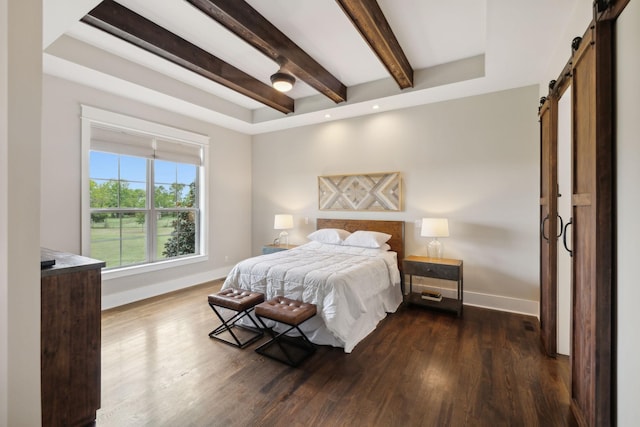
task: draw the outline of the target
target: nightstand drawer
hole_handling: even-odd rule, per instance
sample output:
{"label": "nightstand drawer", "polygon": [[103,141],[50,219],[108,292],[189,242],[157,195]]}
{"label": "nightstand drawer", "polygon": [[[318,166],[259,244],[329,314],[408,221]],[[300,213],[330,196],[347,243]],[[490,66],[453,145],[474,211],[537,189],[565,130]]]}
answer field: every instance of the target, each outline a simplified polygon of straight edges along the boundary
{"label": "nightstand drawer", "polygon": [[418,276],[435,278],[449,280],[459,280],[460,276],[460,265],[453,265],[430,263],[418,261],[405,260],[403,264],[405,274],[418,275]]}

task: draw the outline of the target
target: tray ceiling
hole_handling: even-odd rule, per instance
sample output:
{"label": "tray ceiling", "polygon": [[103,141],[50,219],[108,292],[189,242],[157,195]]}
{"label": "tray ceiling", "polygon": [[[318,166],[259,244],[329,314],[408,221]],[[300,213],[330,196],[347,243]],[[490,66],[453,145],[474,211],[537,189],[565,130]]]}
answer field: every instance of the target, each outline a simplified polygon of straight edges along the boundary
{"label": "tray ceiling", "polygon": [[[402,89],[336,0],[250,0],[246,3],[346,87],[346,100],[338,103],[298,77],[293,90],[285,95],[292,100],[294,113],[284,113],[235,90],[82,21],[100,1],[44,0],[44,68],[47,73],[251,134],[389,110],[538,83],[556,39],[562,33],[564,21],[579,0],[542,0],[535,2],[504,0],[378,0],[378,5],[413,71],[413,86]],[[244,41],[223,25],[186,0],[171,0],[153,2],[138,0],[119,0],[116,5],[127,9],[266,85],[280,66],[273,58]]]}

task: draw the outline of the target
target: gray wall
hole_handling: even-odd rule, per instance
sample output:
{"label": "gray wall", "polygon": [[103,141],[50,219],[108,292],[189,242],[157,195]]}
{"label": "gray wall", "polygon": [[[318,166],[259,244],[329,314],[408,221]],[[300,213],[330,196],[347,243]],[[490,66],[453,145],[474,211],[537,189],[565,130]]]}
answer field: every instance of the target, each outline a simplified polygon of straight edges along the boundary
{"label": "gray wall", "polygon": [[[538,88],[534,86],[339,121],[253,136],[253,251],[256,255],[263,244],[270,243],[278,234],[273,228],[273,216],[277,213],[293,213],[296,228],[290,231],[290,243],[306,242],[305,236],[314,229],[316,217],[389,219],[406,221],[406,254],[426,255],[427,238],[421,238],[413,223],[424,216],[444,216],[449,218],[451,237],[442,239],[445,246],[445,257],[464,259],[466,302],[537,315],[538,309],[538,171],[539,153],[537,112]],[[404,179],[404,210],[391,213],[318,211],[317,176],[324,175],[386,172],[400,171]]]}
{"label": "gray wall", "polygon": [[41,418],[40,403],[40,272],[38,266],[39,251],[40,173],[40,140],[42,45],[42,2],[38,0],[10,1],[0,0],[0,159],[0,256],[0,426],[38,426]]}
{"label": "gray wall", "polygon": [[[0,134],[0,415],[0,426],[5,427],[8,421],[8,331],[8,275],[7,271],[8,261],[7,229],[8,219],[8,175],[3,171],[8,171],[8,135],[3,130]],[[0,69],[7,70],[8,56],[8,10],[7,0],[0,0]],[[0,75],[0,129],[7,129],[8,125],[8,76],[3,71]]]}
{"label": "gray wall", "polygon": [[80,105],[85,104],[210,136],[209,161],[209,257],[208,261],[165,270],[103,281],[103,307],[108,307],[140,299],[225,276],[232,264],[251,255],[251,137],[232,131],[156,108],[55,77],[43,75],[42,155],[41,234],[41,246],[74,253],[81,252],[81,148]]}
{"label": "gray wall", "polygon": [[640,192],[637,187],[640,182],[640,122],[637,117],[640,110],[640,58],[637,41],[640,40],[640,4],[636,1],[631,1],[619,19],[616,28],[617,48],[617,114],[617,251],[617,347],[618,425],[623,426],[637,425],[640,415],[640,406],[637,401],[640,391],[640,367],[638,363],[638,354],[640,354],[640,339],[635,321],[637,314],[637,303],[640,299],[640,286],[638,286],[638,270],[636,264],[640,255],[638,240],[640,229],[638,222],[638,212],[640,212]]}

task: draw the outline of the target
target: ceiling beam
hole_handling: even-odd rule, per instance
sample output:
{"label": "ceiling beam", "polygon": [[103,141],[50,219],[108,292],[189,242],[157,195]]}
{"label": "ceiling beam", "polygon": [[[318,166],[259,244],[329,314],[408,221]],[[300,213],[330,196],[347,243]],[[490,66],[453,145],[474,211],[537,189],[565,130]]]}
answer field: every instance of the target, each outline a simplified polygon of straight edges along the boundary
{"label": "ceiling beam", "polygon": [[413,70],[376,0],[336,0],[341,7],[396,81],[401,89],[413,87]]}
{"label": "ceiling beam", "polygon": [[347,95],[346,86],[330,73],[257,11],[244,1],[240,0],[187,0],[187,1],[280,65],[281,67],[337,103],[346,101]]}
{"label": "ceiling beam", "polygon": [[111,0],[105,0],[81,19],[84,22],[122,39],[224,86],[286,114],[294,111],[294,101],[289,97],[189,42],[119,4]]}

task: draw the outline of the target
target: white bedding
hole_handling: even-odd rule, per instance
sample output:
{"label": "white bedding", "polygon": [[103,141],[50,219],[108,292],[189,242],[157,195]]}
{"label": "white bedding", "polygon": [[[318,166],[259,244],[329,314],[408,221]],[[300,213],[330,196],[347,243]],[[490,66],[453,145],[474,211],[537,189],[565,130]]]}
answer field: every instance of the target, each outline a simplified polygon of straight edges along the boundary
{"label": "white bedding", "polygon": [[228,275],[223,285],[223,289],[231,287],[261,292],[269,299],[280,295],[316,304],[319,315],[303,324],[301,328],[313,343],[343,347],[345,352],[350,353],[358,342],[368,335],[389,312],[395,312],[402,300],[396,253],[382,250],[310,242],[293,249],[247,259],[237,264]]}

